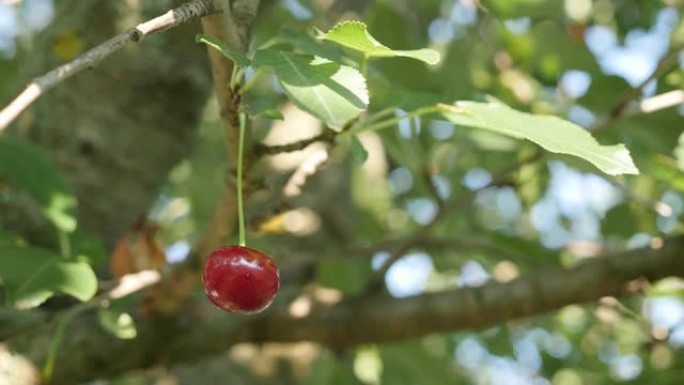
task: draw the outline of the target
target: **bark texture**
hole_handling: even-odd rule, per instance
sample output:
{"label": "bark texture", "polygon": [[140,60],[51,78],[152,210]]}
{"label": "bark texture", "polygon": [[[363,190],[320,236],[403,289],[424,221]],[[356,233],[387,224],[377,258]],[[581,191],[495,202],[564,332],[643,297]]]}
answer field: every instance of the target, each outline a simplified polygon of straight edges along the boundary
{"label": "bark texture", "polygon": [[[30,137],[49,150],[70,183],[79,201],[79,226],[102,238],[109,248],[137,216],[145,214],[165,181],[169,171],[190,149],[203,106],[211,90],[211,81],[205,48],[194,42],[194,35],[201,31],[197,22],[152,37],[136,45],[127,47],[91,70],[78,75],[51,91],[28,111],[12,129],[16,132]],[[96,0],[70,0],[60,1],[54,23],[37,37],[30,57],[25,57],[28,79],[60,65],[65,60],[54,54],[56,41],[71,33],[86,50],[121,32],[182,2],[160,0],[141,2],[139,9],[132,9],[123,2],[104,2]],[[20,205],[7,201],[1,225],[17,230],[40,244],[51,243],[37,222],[22,221],[23,214],[9,214]]]}

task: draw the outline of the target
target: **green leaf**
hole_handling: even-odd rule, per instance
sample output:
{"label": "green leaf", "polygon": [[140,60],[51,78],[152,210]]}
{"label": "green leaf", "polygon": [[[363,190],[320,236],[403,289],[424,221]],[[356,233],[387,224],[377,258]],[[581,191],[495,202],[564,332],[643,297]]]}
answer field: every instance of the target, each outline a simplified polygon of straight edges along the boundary
{"label": "green leaf", "polygon": [[0,249],[0,277],[5,287],[9,304],[19,308],[29,308],[38,306],[56,293],[66,294],[83,301],[90,299],[97,291],[97,279],[91,267],[86,262],[65,260],[49,251],[37,248],[2,245]]}
{"label": "green leaf", "polygon": [[640,222],[638,216],[632,212],[629,204],[621,204],[612,208],[606,213],[604,218],[601,222],[601,226],[602,234],[610,236],[614,235],[628,239],[639,231]]}
{"label": "green leaf", "polygon": [[308,375],[301,381],[305,385],[336,385],[359,384],[354,375],[353,371],[349,370],[341,359],[327,350],[323,350],[313,362]]}
{"label": "green leaf", "polygon": [[614,75],[607,75],[603,76],[592,76],[591,84],[585,95],[577,101],[594,112],[601,113],[608,111],[614,107],[616,95],[622,95],[630,89],[629,83],[621,77]]}
{"label": "green leaf", "polygon": [[347,122],[356,117],[368,107],[368,93],[364,77],[355,69],[323,59],[281,51],[268,49],[258,51],[255,55],[254,60],[258,65],[272,67],[278,80],[290,99],[298,106],[304,110],[309,112],[323,121],[334,130],[339,131]]}
{"label": "green leaf", "polygon": [[337,289],[346,294],[358,294],[364,289],[372,273],[370,262],[367,260],[354,259],[344,260],[334,260],[324,261],[320,263],[317,271],[317,282],[324,286]]}
{"label": "green leaf", "polygon": [[672,158],[662,155],[656,154],[645,158],[642,162],[642,167],[645,174],[654,179],[665,183],[672,188],[684,192],[684,173],[679,169],[676,161]]}
{"label": "green leaf", "polygon": [[109,308],[105,309],[100,309],[98,313],[98,319],[101,326],[113,335],[121,339],[134,339],[137,335],[137,330],[133,319],[128,313]]}
{"label": "green leaf", "polygon": [[82,258],[92,266],[96,266],[107,261],[109,259],[110,255],[100,238],[79,228],[79,229],[72,234],[70,239],[72,254]]}
{"label": "green leaf", "polygon": [[0,177],[6,177],[11,183],[24,190],[37,201],[46,217],[61,231],[70,232],[76,229],[76,220],[75,216],[76,200],[70,191],[67,184],[50,158],[41,148],[29,142],[10,135],[1,135],[0,140]]}
{"label": "green leaf", "polygon": [[444,106],[443,113],[446,119],[456,124],[484,129],[515,138],[529,140],[539,145],[549,152],[573,155],[588,161],[604,172],[611,175],[630,174],[639,174],[638,170],[634,164],[629,152],[623,144],[607,146],[601,145],[592,137],[590,133],[581,127],[569,122],[553,116],[540,116],[518,111],[499,103],[485,103],[462,101],[453,106]]}
{"label": "green leaf", "polygon": [[532,59],[537,71],[535,72],[539,77],[554,81],[563,71],[570,70],[581,70],[591,73],[601,73],[594,56],[585,44],[580,44],[571,39],[565,27],[553,22],[546,20],[533,24],[531,34],[534,40],[534,55]]}
{"label": "green leaf", "polygon": [[676,160],[677,158],[677,167],[678,167],[680,171],[684,172],[684,132],[679,136],[678,140],[678,144],[674,151],[674,156]]}
{"label": "green leaf", "polygon": [[7,56],[0,61],[0,94],[6,95],[15,91],[18,87],[20,85],[21,79],[20,71],[21,67],[19,58],[15,56],[10,60]]}
{"label": "green leaf", "polygon": [[399,107],[406,111],[410,111],[429,106],[432,106],[444,100],[442,95],[436,93],[416,92],[406,92],[402,90],[398,90],[392,90],[394,99]]}
{"label": "green leaf", "polygon": [[652,297],[663,296],[676,296],[680,298],[684,298],[684,280],[680,278],[676,277],[670,277],[661,280],[655,283],[650,291],[649,290],[648,296]]}
{"label": "green leaf", "polygon": [[367,151],[357,137],[353,136],[351,139],[351,151],[352,159],[359,165],[363,165],[369,156]]}
{"label": "green leaf", "polygon": [[385,384],[407,385],[414,384],[467,384],[472,382],[463,378],[465,373],[454,364],[453,357],[454,348],[450,340],[454,338],[436,334],[419,340],[412,340],[389,344],[385,344],[380,347],[380,355],[383,366],[380,383]]}
{"label": "green leaf", "polygon": [[251,63],[248,57],[243,54],[239,52],[233,50],[228,47],[225,43],[218,39],[214,37],[207,35],[201,34],[196,35],[196,42],[201,42],[206,44],[213,48],[214,48],[221,52],[224,56],[240,66],[241,67],[248,67]]}
{"label": "green leaf", "polygon": [[405,57],[415,59],[432,65],[437,64],[440,60],[440,55],[437,51],[430,49],[402,50],[393,50],[379,42],[368,32],[366,24],[359,21],[346,21],[338,24],[326,33],[319,35],[320,39],[328,40],[349,48],[360,51],[367,57]]}
{"label": "green leaf", "polygon": [[330,42],[322,41],[314,37],[310,34],[298,28],[287,25],[278,32],[278,40],[290,45],[298,52],[324,58],[331,61],[353,66],[354,62],[342,53],[340,47]]}
{"label": "green leaf", "polygon": [[13,233],[0,230],[0,247],[7,246],[16,246],[20,244],[21,239],[18,235]]}

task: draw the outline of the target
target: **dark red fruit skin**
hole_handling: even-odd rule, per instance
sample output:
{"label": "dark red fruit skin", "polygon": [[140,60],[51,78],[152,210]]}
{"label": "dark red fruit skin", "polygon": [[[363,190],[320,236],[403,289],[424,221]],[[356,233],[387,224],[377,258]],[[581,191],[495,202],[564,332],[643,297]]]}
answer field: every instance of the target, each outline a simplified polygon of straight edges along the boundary
{"label": "dark red fruit skin", "polygon": [[215,250],[210,254],[205,262],[203,272],[203,281],[205,293],[210,301],[220,308],[228,312],[247,313],[254,313],[263,310],[270,305],[279,289],[280,280],[278,267],[272,259],[258,250],[240,246],[227,246]]}

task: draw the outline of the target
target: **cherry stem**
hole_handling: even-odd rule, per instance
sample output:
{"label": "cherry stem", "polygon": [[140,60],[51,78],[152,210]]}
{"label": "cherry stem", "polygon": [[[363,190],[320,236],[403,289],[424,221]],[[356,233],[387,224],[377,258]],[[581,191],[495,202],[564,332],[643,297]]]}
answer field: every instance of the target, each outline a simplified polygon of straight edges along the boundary
{"label": "cherry stem", "polygon": [[71,247],[70,243],[69,234],[63,230],[59,229],[58,232],[60,251],[62,257],[66,259],[70,259],[71,257]]}
{"label": "cherry stem", "polygon": [[243,163],[244,141],[246,121],[246,116],[244,112],[239,112],[239,134],[238,149],[237,172],[237,201],[238,209],[239,231],[239,245],[244,247],[246,245],[244,212],[243,203],[243,191],[242,187],[243,173]]}

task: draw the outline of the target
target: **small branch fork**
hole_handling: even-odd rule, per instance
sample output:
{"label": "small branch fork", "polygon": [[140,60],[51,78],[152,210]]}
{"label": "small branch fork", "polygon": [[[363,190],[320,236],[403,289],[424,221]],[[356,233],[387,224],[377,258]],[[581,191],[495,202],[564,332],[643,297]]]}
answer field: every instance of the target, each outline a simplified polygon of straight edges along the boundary
{"label": "small branch fork", "polygon": [[255,146],[255,151],[256,155],[274,155],[284,153],[299,151],[316,142],[332,143],[335,139],[338,133],[330,129],[326,129],[321,133],[312,137],[287,144],[270,146],[259,144]]}
{"label": "small branch fork", "polygon": [[624,95],[620,98],[608,112],[599,118],[593,126],[588,129],[593,130],[597,130],[605,127],[611,123],[622,118],[644,113],[650,113],[678,105],[684,103],[684,91],[680,90],[671,91],[642,100],[635,108],[631,107],[632,103],[642,96],[646,87],[653,81],[668,73],[676,64],[680,55],[684,50],[684,44],[680,44],[672,48],[669,53],[662,58],[658,63],[654,71],[641,83],[626,91]]}
{"label": "small branch fork", "polygon": [[215,1],[211,0],[193,0],[150,20],[144,22],[128,31],[122,33],[91,49],[70,62],[60,66],[43,75],[32,80],[21,93],[0,112],[0,133],[10,125],[17,117],[37,100],[41,96],[60,83],[85,70],[95,67],[99,62],[133,42],[139,42],[145,37],[178,26],[205,16],[221,12]]}
{"label": "small branch fork", "polygon": [[650,82],[657,79],[668,72],[677,62],[679,55],[684,48],[684,45],[680,45],[675,47],[659,61],[653,73],[640,84],[626,92],[625,94],[610,111],[609,116],[615,118],[619,118],[625,113],[630,102],[631,102],[643,95],[644,90]]}
{"label": "small branch fork", "polygon": [[279,145],[270,145],[258,144],[254,145],[254,153],[257,157],[275,155],[303,150],[313,143],[321,142],[325,144],[325,148],[313,150],[302,163],[293,172],[283,188],[281,193],[278,197],[278,202],[269,210],[268,214],[254,218],[253,223],[258,229],[261,224],[266,222],[273,217],[283,213],[291,208],[290,201],[301,194],[304,187],[310,178],[322,169],[328,162],[332,148],[336,145],[336,140],[338,136],[343,135],[350,132],[351,128],[355,122],[353,119],[338,131],[334,131],[326,126],[320,134],[290,143]]}

